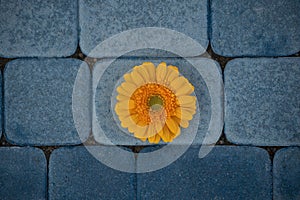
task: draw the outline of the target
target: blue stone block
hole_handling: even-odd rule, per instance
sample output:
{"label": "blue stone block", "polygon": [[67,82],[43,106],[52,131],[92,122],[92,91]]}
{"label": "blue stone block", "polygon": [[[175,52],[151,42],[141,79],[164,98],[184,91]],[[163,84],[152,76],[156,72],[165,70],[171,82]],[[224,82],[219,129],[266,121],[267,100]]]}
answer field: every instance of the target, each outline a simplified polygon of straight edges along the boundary
{"label": "blue stone block", "polygon": [[[91,129],[91,106],[90,102],[91,86],[91,74],[88,66],[85,62],[74,59],[17,59],[8,63],[4,71],[5,93],[4,95],[5,99],[5,127],[7,140],[13,144],[26,145],[55,145],[78,144],[87,139]],[[74,88],[79,88],[81,92],[74,94]],[[74,113],[80,113],[79,120],[74,117]],[[80,135],[76,132],[80,130]]]}
{"label": "blue stone block", "polygon": [[[199,144],[203,143],[208,144],[212,144],[217,141],[221,133],[223,126],[223,83],[219,65],[211,59],[190,59],[170,58],[166,59],[144,58],[118,58],[111,63],[107,60],[103,60],[95,64],[93,75],[93,92],[94,102],[93,132],[95,140],[100,143],[108,145],[112,144],[119,145],[150,145],[148,141],[144,142],[133,137],[133,134],[129,133],[128,130],[121,127],[118,117],[115,113],[116,94],[115,89],[120,85],[123,80],[122,76],[135,66],[140,65],[144,62],[148,61],[153,62],[156,66],[163,61],[169,65],[173,65],[178,67],[180,73],[188,79],[195,87],[195,94],[198,101],[199,107],[190,125],[187,129],[181,129],[181,134],[175,141],[180,144],[184,144],[188,143],[185,136],[189,135],[195,132],[196,136],[192,142]],[[159,144],[165,144],[162,140]]]}
{"label": "blue stone block", "polygon": [[46,199],[47,177],[47,163],[43,151],[36,148],[5,147],[1,147],[0,150],[0,199],[28,199],[37,200]]}
{"label": "blue stone block", "polygon": [[300,1],[291,0],[281,1],[275,1],[263,0],[253,1],[243,0],[239,1],[233,0],[212,0],[211,9],[211,18],[212,24],[211,41],[212,49],[219,55],[232,57],[243,56],[281,56],[294,54],[300,51],[300,28],[299,24],[300,12]]}
{"label": "blue stone block", "polygon": [[[216,147],[205,157],[201,159],[197,156],[200,146],[191,146],[183,156],[168,166],[157,171],[145,173],[137,174],[137,191],[138,199],[267,199],[272,199],[272,188],[271,165],[268,153],[264,150],[256,147],[220,146]],[[137,171],[142,166],[148,165],[144,159],[143,162],[139,160],[140,154],[138,154],[137,161]],[[162,154],[157,157],[157,162],[162,162],[165,156]],[[142,152],[148,152],[146,147]]]}
{"label": "blue stone block", "polygon": [[77,25],[78,15],[78,5],[77,1],[70,0],[54,1],[29,0],[25,1],[18,0],[16,1],[0,1],[0,16],[1,20],[0,25],[0,57],[6,57],[10,58],[17,57],[61,57],[68,56],[74,53],[77,47],[78,41],[78,29]]}
{"label": "blue stone block", "polygon": [[299,105],[300,99],[300,89],[299,85],[300,69],[300,59],[296,58],[252,59],[238,59],[231,61],[226,65],[225,72],[225,133],[229,141],[239,144],[247,144],[263,146],[279,146],[300,145],[300,109]]}
{"label": "blue stone block", "polygon": [[273,176],[274,200],[296,200],[300,199],[300,148],[293,147],[291,148],[287,148],[279,150],[275,155],[273,163]]}
{"label": "blue stone block", "polygon": [[[207,22],[207,0],[179,1],[181,0],[167,1],[163,1],[157,0],[153,1],[143,0],[129,0],[122,2],[118,0],[105,1],[91,0],[79,0],[80,47],[83,53],[92,57],[118,57],[123,50],[142,46],[148,48],[156,48],[162,44],[162,48],[173,49],[180,49],[185,56],[196,56],[204,53],[208,45]],[[100,50],[96,52],[91,52],[95,47],[107,39],[124,31],[130,31],[133,29],[154,27],[174,30],[172,31],[163,31],[156,34],[152,31],[157,29],[150,29],[139,32],[137,30],[124,35],[118,41],[112,40]],[[154,56],[167,56],[167,54],[156,54],[159,52],[146,50],[137,52],[131,56],[153,55]],[[199,43],[196,48],[191,48],[195,43]],[[192,40],[184,39],[183,34]],[[174,31],[182,33],[173,35]],[[145,41],[150,37],[150,41]]]}
{"label": "blue stone block", "polygon": [[[134,183],[135,179],[135,174],[121,172],[108,167],[91,155],[84,146],[79,147],[69,148],[61,148],[56,150],[51,154],[49,168],[49,199],[53,200],[56,199],[131,199],[135,199]],[[96,152],[98,147],[88,147],[94,149]],[[134,168],[134,162],[132,162],[130,167]]]}
{"label": "blue stone block", "polygon": [[0,74],[0,139],[2,136],[2,74]]}

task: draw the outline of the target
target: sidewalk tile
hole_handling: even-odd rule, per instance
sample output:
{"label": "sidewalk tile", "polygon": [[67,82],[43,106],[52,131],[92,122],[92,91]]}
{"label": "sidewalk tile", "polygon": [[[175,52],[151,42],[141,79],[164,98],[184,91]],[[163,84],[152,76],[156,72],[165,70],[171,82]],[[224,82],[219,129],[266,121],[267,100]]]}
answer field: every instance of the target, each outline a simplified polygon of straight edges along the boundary
{"label": "sidewalk tile", "polygon": [[293,147],[289,148],[285,148],[280,150],[275,154],[273,168],[273,176],[274,200],[296,200],[300,199],[300,148]]}
{"label": "sidewalk tile", "polygon": [[[86,63],[75,59],[19,59],[9,62],[6,67],[4,73],[5,91],[5,127],[7,139],[10,143],[21,145],[39,145],[43,146],[52,145],[57,145],[78,144],[87,139],[91,129],[90,98],[91,76],[90,71]],[[77,87],[81,87],[81,93],[76,95],[76,100],[73,91],[75,80],[78,80]],[[80,112],[80,120],[76,122],[73,113]],[[76,128],[81,129],[81,134],[78,135]],[[78,103],[74,106],[75,101]]]}
{"label": "sidewalk tile", "polygon": [[9,58],[18,57],[61,57],[68,56],[74,53],[77,47],[78,41],[78,18],[78,6],[77,1],[69,0],[53,1],[29,0],[25,1],[18,0],[14,1],[0,1],[0,31],[0,57],[5,57]]}
{"label": "sidewalk tile", "polygon": [[238,59],[231,61],[226,65],[225,70],[225,133],[229,141],[239,144],[248,144],[262,146],[279,146],[300,145],[300,90],[299,84],[300,70],[300,58],[261,58],[259,59]]}
{"label": "sidewalk tile", "polygon": [[[127,173],[118,171],[108,167],[103,164],[91,155],[83,145],[79,147],[67,148],[61,148],[54,151],[51,155],[49,169],[49,200],[60,199],[126,199],[131,200],[135,198],[134,184],[135,178],[134,174]],[[134,168],[134,161],[131,166]],[[90,147],[95,149],[96,147]]]}
{"label": "sidewalk tile", "polygon": [[[189,48],[192,46],[187,44],[185,39],[176,39],[163,47],[168,49],[175,45],[180,46],[186,56],[195,56],[204,53],[208,45],[207,22],[207,0],[197,0],[189,1],[183,0],[164,1],[156,0],[152,1],[144,0],[129,0],[122,2],[118,0],[103,1],[91,0],[79,0],[79,6],[80,42],[80,47],[83,53],[92,57],[118,57],[122,49],[126,49],[128,46],[132,47],[136,47],[145,42],[145,39],[139,39],[145,35],[153,37],[150,31],[143,32],[136,37],[131,34],[124,36],[122,40],[115,43],[111,43],[98,54],[92,53],[93,49],[102,42],[111,37],[124,31],[128,31],[133,29],[150,27],[167,28],[184,34],[199,43],[203,49],[197,49]],[[158,37],[152,38],[148,46],[155,48],[155,44],[165,43],[170,35],[163,34]],[[151,56],[168,56],[168,54],[157,54],[157,51],[147,51],[143,52],[139,51],[138,53],[131,56],[153,55]],[[181,38],[179,33],[177,36]]]}
{"label": "sidewalk tile", "polygon": [[36,148],[30,148],[26,147],[22,148],[18,147],[1,147],[0,150],[0,199],[6,200],[13,199],[26,199],[37,200],[46,199],[47,170],[47,163],[43,151]]}
{"label": "sidewalk tile", "polygon": [[[243,147],[231,146],[215,147],[206,157],[199,159],[198,155],[200,146],[191,146],[183,156],[170,165],[157,171],[137,174],[137,191],[138,199],[220,199],[224,200],[229,199],[266,199],[272,200],[272,188],[271,165],[268,153],[262,149],[254,147]],[[164,160],[163,153],[157,156],[157,162],[161,162]],[[138,154],[137,161],[137,171],[142,166],[146,164],[140,163]],[[147,148],[141,151],[147,153]],[[149,160],[149,163],[156,162]]]}
{"label": "sidewalk tile", "polygon": [[[181,135],[175,139],[178,144],[186,143],[187,139],[183,136],[194,132],[198,132],[193,143],[201,144],[202,142],[211,144],[217,141],[220,136],[213,136],[222,131],[223,125],[223,84],[220,67],[217,63],[212,60],[203,58],[199,59],[175,59],[170,58],[166,59],[140,58],[119,58],[110,64],[110,60],[103,60],[95,64],[93,75],[94,104],[93,127],[93,134],[97,142],[108,145],[112,143],[116,145],[150,145],[150,143],[142,141],[133,137],[128,131],[120,126],[120,122],[114,110],[115,105],[117,101],[116,99],[117,93],[115,90],[123,80],[123,75],[137,65],[141,65],[143,62],[150,61],[157,65],[163,61],[169,65],[173,65],[179,67],[179,72],[189,80],[194,86],[199,105],[199,108],[187,129],[181,129]],[[213,133],[211,137],[206,137],[208,133]],[[214,123],[210,123],[211,117]],[[210,96],[214,97],[213,101]]]}
{"label": "sidewalk tile", "polygon": [[212,0],[211,9],[212,26],[211,41],[212,48],[216,54],[229,57],[246,56],[281,56],[294,54],[300,51],[300,28],[299,24],[300,12],[300,1],[291,0],[281,1],[260,0],[254,1],[242,0],[238,1],[234,0]]}

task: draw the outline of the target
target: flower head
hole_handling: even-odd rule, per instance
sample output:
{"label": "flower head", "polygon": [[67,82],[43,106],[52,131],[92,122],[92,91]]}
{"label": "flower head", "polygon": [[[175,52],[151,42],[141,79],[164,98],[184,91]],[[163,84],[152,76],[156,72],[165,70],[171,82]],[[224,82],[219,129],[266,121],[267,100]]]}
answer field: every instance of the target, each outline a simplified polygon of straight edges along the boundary
{"label": "flower head", "polygon": [[115,107],[115,110],[121,122],[121,126],[128,129],[129,132],[134,134],[134,137],[138,138],[145,142],[148,138],[149,143],[158,143],[161,139],[165,142],[170,142],[180,134],[180,127],[185,128],[189,127],[189,123],[196,111],[196,97],[191,95],[195,89],[186,78],[180,75],[177,67],[171,65],[167,66],[165,62],[160,63],[156,68],[152,62],[145,62],[139,66],[135,66],[131,72],[124,75],[124,81],[117,89],[118,94],[117,99],[118,101]]}

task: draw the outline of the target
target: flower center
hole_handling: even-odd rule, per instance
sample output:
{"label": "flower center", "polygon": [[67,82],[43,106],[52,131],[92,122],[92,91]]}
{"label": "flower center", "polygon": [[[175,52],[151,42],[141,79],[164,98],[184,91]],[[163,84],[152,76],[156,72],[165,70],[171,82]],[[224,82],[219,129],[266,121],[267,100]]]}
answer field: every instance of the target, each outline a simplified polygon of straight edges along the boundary
{"label": "flower center", "polygon": [[154,83],[148,83],[143,85],[136,89],[130,98],[134,103],[134,108],[130,110],[130,114],[137,117],[132,119],[138,124],[143,125],[149,125],[150,123],[159,121],[164,122],[168,118],[174,115],[177,107],[179,107],[179,103],[176,96],[173,91],[166,87],[160,84]]}
{"label": "flower center", "polygon": [[152,96],[149,98],[148,105],[151,109],[155,111],[158,110],[162,109],[164,103],[162,98],[160,96],[156,95]]}

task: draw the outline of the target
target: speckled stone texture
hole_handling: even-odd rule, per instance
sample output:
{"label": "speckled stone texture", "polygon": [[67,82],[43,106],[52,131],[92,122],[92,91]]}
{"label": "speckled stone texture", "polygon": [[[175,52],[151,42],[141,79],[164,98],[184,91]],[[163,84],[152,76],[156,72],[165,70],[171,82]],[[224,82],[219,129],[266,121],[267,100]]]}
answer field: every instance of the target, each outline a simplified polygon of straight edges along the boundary
{"label": "speckled stone texture", "polygon": [[[179,67],[179,72],[189,80],[195,87],[195,91],[199,104],[199,109],[190,124],[189,128],[185,129],[181,129],[181,134],[177,139],[180,144],[187,143],[183,135],[190,134],[194,129],[197,134],[194,140],[194,143],[201,144],[207,134],[212,116],[212,103],[211,96],[213,92],[219,100],[220,104],[214,106],[217,113],[217,118],[212,119],[215,123],[210,126],[215,127],[221,131],[223,124],[223,99],[223,84],[219,65],[210,59],[193,59],[197,64],[196,68],[191,65],[186,59],[164,59],[142,58],[128,59],[130,58],[118,58],[105,69],[105,68],[109,63],[104,60],[96,63],[93,73],[93,86],[95,101],[95,111],[93,121],[93,132],[95,140],[99,143],[109,145],[110,142],[116,145],[149,145],[149,142],[142,142],[141,140],[134,138],[132,134],[123,132],[117,115],[113,115],[115,114],[113,101],[117,101],[115,100],[117,93],[114,97],[114,89],[121,84],[123,75],[137,65],[141,65],[144,61],[150,61],[157,65],[163,61],[167,63],[167,65],[173,65]],[[214,83],[217,85],[209,92],[207,84]],[[209,75],[202,77],[199,71],[207,71]],[[206,142],[210,144],[214,143],[214,138]],[[203,78],[208,78],[206,83]],[[197,123],[199,123],[199,126],[197,130]],[[109,141],[108,143],[105,137],[107,137]],[[217,136],[215,140],[219,140]],[[160,144],[164,144],[162,140]]]}
{"label": "speckled stone texture", "polygon": [[300,148],[292,147],[288,148],[282,149],[275,153],[273,164],[273,186],[274,190],[273,192],[274,196],[274,200],[296,200],[300,199]]}
{"label": "speckled stone texture", "polygon": [[22,0],[16,0],[12,1],[0,1],[0,52],[0,57],[6,57],[10,58],[17,57],[59,57],[68,56],[74,53],[77,47],[78,41],[78,29],[77,25],[78,15],[78,6],[77,1],[71,0],[50,1],[34,0],[20,1]]}
{"label": "speckled stone texture", "polygon": [[[135,175],[133,174],[121,172],[110,168],[104,165],[93,157],[82,145],[81,147],[67,148],[61,148],[53,152],[50,157],[49,176],[49,199],[53,200],[56,199],[129,199],[127,200],[135,199],[134,183],[135,179]],[[132,167],[134,167],[134,163],[132,163]]]}
{"label": "speckled stone texture", "polygon": [[0,199],[28,199],[37,200],[46,199],[47,169],[47,162],[42,150],[35,148],[5,147],[1,147],[0,150]]}
{"label": "speckled stone texture", "polygon": [[[80,47],[83,53],[87,55],[99,44],[110,37],[121,32],[137,28],[152,27],[158,27],[171,29],[184,34],[190,37],[199,43],[200,43],[203,48],[202,50],[196,51],[187,47],[184,41],[174,40],[171,45],[164,46],[167,48],[178,43],[182,43],[181,49],[182,47],[188,50],[184,53],[189,56],[193,56],[203,54],[208,45],[207,22],[207,0],[178,0],[164,1],[156,0],[152,1],[144,0],[129,0],[125,1],[115,0],[108,1],[88,0],[79,0],[79,6],[80,42]],[[112,50],[111,45],[97,55],[93,55],[90,57],[101,57],[105,55],[104,57],[117,56],[116,52]],[[130,36],[124,38],[122,42],[114,44],[115,47],[129,40],[127,45],[125,46],[132,45],[132,40]],[[156,52],[147,51],[145,52],[136,52],[136,55],[145,55],[149,56],[151,54],[157,56]],[[152,39],[159,40],[162,42],[161,43],[165,42],[167,36],[162,35]],[[146,41],[135,38],[133,39],[137,39],[136,43],[142,43]],[[160,56],[167,56],[164,54],[160,54]],[[118,47],[122,49],[122,45]]]}
{"label": "speckled stone texture", "polygon": [[[215,147],[212,152],[202,159],[198,159],[199,146],[192,146],[185,154],[176,161],[167,167],[157,171],[143,174],[137,174],[137,191],[138,199],[272,199],[272,189],[271,164],[268,153],[262,149],[254,147],[233,147],[229,146],[223,147]],[[137,157],[137,168],[139,168],[139,157]],[[143,152],[148,151],[145,148]]]}
{"label": "speckled stone texture", "polygon": [[225,133],[229,141],[239,144],[247,144],[263,146],[281,146],[300,145],[300,89],[299,85],[300,69],[300,58],[283,58],[265,59],[267,58],[253,59],[248,59],[238,59],[231,61],[226,65],[225,70]]}
{"label": "speckled stone texture", "polygon": [[[79,144],[83,140],[87,139],[91,129],[90,109],[86,109],[90,106],[91,73],[86,63],[75,59],[64,59],[19,59],[9,62],[5,68],[4,77],[5,89],[5,106],[5,121],[6,139],[13,144],[26,145],[56,145]],[[72,107],[72,97],[76,76],[81,77],[81,81],[82,93],[76,96],[79,103],[76,108]],[[83,131],[80,139],[75,126],[72,110],[82,109],[82,114],[81,121],[77,122]],[[80,69],[81,75],[77,75]]]}
{"label": "speckled stone texture", "polygon": [[211,9],[211,18],[212,24],[211,43],[213,51],[219,55],[232,57],[241,56],[281,56],[294,54],[300,51],[300,28],[299,24],[300,12],[300,1],[291,0],[281,1],[262,0],[254,1],[243,0],[239,1],[233,0],[212,0]]}
{"label": "speckled stone texture", "polygon": [[0,106],[1,104],[0,109],[0,139],[2,136],[2,100],[3,102],[2,97],[2,74],[0,74]]}

